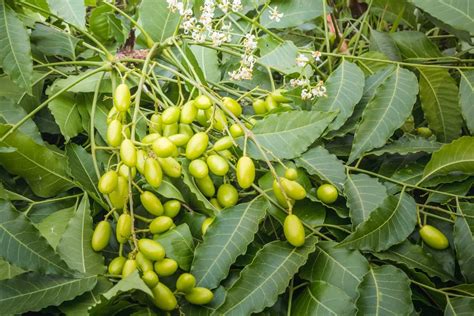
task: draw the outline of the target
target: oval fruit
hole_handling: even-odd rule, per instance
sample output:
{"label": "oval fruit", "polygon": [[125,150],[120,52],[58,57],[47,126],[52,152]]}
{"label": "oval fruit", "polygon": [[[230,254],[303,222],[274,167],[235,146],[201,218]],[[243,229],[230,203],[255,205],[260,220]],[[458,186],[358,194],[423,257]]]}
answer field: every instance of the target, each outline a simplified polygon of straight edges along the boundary
{"label": "oval fruit", "polygon": [[189,293],[185,295],[185,299],[192,304],[199,305],[204,305],[210,303],[213,299],[214,295],[213,294],[209,289],[201,287],[196,287],[191,289]]}
{"label": "oval fruit", "polygon": [[125,278],[136,270],[137,270],[137,265],[136,260],[132,259],[128,259],[124,264],[122,272],[122,278]]}
{"label": "oval fruit", "polygon": [[214,113],[213,122],[213,127],[221,132],[225,130],[227,126],[227,117],[225,113],[220,108],[216,108]]}
{"label": "oval fruit", "polygon": [[173,293],[167,286],[160,282],[158,282],[158,283],[153,289],[152,287],[152,291],[154,298],[154,304],[159,308],[166,311],[170,311],[174,310],[177,306],[177,302],[176,298]]}
{"label": "oval fruit", "polygon": [[172,142],[166,137],[160,137],[153,142],[152,147],[153,151],[158,157],[165,158],[173,155],[174,151],[177,149],[175,144]]}
{"label": "oval fruit", "polygon": [[221,151],[229,148],[233,146],[233,140],[231,136],[224,136],[215,142],[213,146],[213,150],[217,151]]}
{"label": "oval fruit", "polygon": [[261,99],[258,99],[254,101],[252,105],[254,110],[255,114],[260,115],[265,114],[267,111],[267,106],[266,101]]}
{"label": "oval fruit", "polygon": [[238,192],[236,188],[230,184],[222,184],[219,188],[217,194],[217,199],[220,205],[224,208],[230,207],[236,205],[238,200]]}
{"label": "oval fruit", "polygon": [[210,218],[206,218],[203,222],[201,226],[201,229],[202,235],[205,235],[209,227],[212,223],[214,220],[214,218],[208,217]]}
{"label": "oval fruit", "polygon": [[108,194],[112,192],[117,187],[118,183],[118,176],[116,171],[111,170],[103,174],[99,180],[98,187],[99,191],[104,194]]}
{"label": "oval fruit", "polygon": [[334,203],[337,199],[338,197],[338,193],[337,188],[330,184],[322,184],[317,190],[317,195],[318,199],[322,201],[323,203],[330,204]]}
{"label": "oval fruit", "polygon": [[197,113],[196,120],[201,126],[206,126],[206,128],[209,124],[209,121],[207,116],[206,114],[206,110],[203,110],[199,109]]}
{"label": "oval fruit", "polygon": [[122,125],[120,121],[115,119],[110,122],[107,128],[107,132],[106,134],[107,142],[108,144],[113,147],[117,147],[121,144],[122,140]]}
{"label": "oval fruit", "polygon": [[194,132],[191,126],[192,125],[180,123],[178,129],[180,134],[184,134],[188,136],[190,139],[194,134]]}
{"label": "oval fruit", "polygon": [[292,100],[288,98],[283,95],[286,91],[286,90],[281,89],[277,89],[271,93],[270,94],[271,98],[277,102],[279,103],[283,103],[291,101]]}
{"label": "oval fruit", "polygon": [[290,207],[289,206],[289,202],[292,206],[294,204],[294,200],[290,199],[288,201],[285,197],[277,180],[274,180],[272,185],[273,191],[278,203],[282,206],[286,208]]}
{"label": "oval fruit", "polygon": [[305,233],[304,228],[299,218],[295,215],[291,214],[286,217],[284,223],[284,233],[285,237],[290,244],[296,247],[302,246],[305,242]]}
{"label": "oval fruit", "polygon": [[96,251],[100,251],[104,249],[108,244],[110,239],[111,233],[111,226],[109,222],[105,220],[99,222],[94,231],[92,237],[92,242],[91,240],[93,250]]}
{"label": "oval fruit", "polygon": [[155,240],[149,239],[143,238],[145,239],[140,239],[138,242],[138,247],[140,251],[147,258],[153,261],[158,261],[164,259],[165,255],[165,250],[161,244]]}
{"label": "oval fruit", "polygon": [[430,246],[432,248],[440,250],[446,249],[449,245],[448,239],[446,237],[442,232],[433,226],[429,225],[424,225],[419,231],[419,233],[424,242]]}
{"label": "oval fruit", "polygon": [[177,200],[168,200],[164,205],[164,215],[169,217],[172,218],[176,217],[178,215],[181,208],[181,202]]}
{"label": "oval fruit", "polygon": [[226,160],[222,157],[218,155],[209,155],[207,159],[207,164],[209,168],[210,171],[214,174],[218,176],[224,176],[229,170],[229,165]]}
{"label": "oval fruit", "polygon": [[108,273],[112,275],[121,275],[122,273],[123,267],[126,261],[126,258],[121,256],[119,256],[115,258],[109,263],[108,269]]}
{"label": "oval fruit", "polygon": [[163,111],[162,114],[162,120],[163,124],[167,125],[176,123],[179,120],[181,111],[179,107],[175,106],[171,106]]}
{"label": "oval fruit", "polygon": [[246,156],[242,156],[238,161],[236,167],[236,175],[239,186],[243,188],[244,189],[249,188],[253,183],[255,179],[255,166],[252,159]]}
{"label": "oval fruit", "polygon": [[197,109],[194,101],[189,101],[184,104],[184,105],[181,110],[180,121],[182,123],[186,124],[190,124],[193,122],[197,115]]}
{"label": "oval fruit", "polygon": [[164,210],[163,206],[160,200],[156,195],[151,192],[147,191],[144,191],[140,196],[140,198],[142,205],[149,213],[153,215],[158,216],[162,215]]}
{"label": "oval fruit", "polygon": [[[131,174],[132,179],[135,178],[136,174],[136,168],[134,167],[131,168],[123,164],[121,164],[119,168],[119,174],[123,177],[127,179],[130,177],[130,172]],[[137,157],[138,159],[138,155],[137,153]]]}
{"label": "oval fruit", "polygon": [[163,125],[163,136],[167,137],[178,133],[179,127],[180,126],[176,123],[172,123],[174,124]]}
{"label": "oval fruit", "polygon": [[265,104],[267,112],[276,109],[278,107],[278,103],[270,96],[272,95],[268,95],[265,100]]}
{"label": "oval fruit", "polygon": [[202,155],[206,150],[208,145],[209,139],[207,133],[203,132],[199,132],[194,135],[191,138],[188,143],[186,147],[186,158],[190,160],[192,160],[196,159]]}
{"label": "oval fruit", "polygon": [[113,206],[114,207],[118,209],[122,209],[128,199],[128,180],[122,176],[118,176],[117,186],[115,190],[113,191],[108,195],[111,202]]}
{"label": "oval fruit", "polygon": [[153,158],[150,157],[146,159],[145,164],[144,172],[146,181],[153,187],[159,187],[162,181],[163,175],[161,167],[158,162],[158,161]]}
{"label": "oval fruit", "polygon": [[229,129],[230,133],[233,138],[237,138],[244,135],[244,132],[241,126],[237,124],[232,124]]}
{"label": "oval fruit", "polygon": [[158,162],[159,162],[163,172],[168,176],[174,178],[178,178],[181,176],[182,170],[181,165],[175,158],[171,157],[166,157],[168,158],[158,158]]}
{"label": "oval fruit", "polygon": [[209,175],[209,169],[207,163],[200,159],[196,159],[196,160],[191,161],[188,168],[190,173],[194,178],[201,179]]}
{"label": "oval fruit", "polygon": [[131,234],[132,224],[132,219],[130,215],[128,214],[122,213],[124,214],[121,214],[117,222],[116,231],[116,237],[118,242],[121,243],[125,243],[129,238]]}
{"label": "oval fruit", "polygon": [[142,276],[142,280],[146,283],[148,287],[153,288],[158,284],[159,280],[158,276],[157,275],[154,271],[145,271]]}
{"label": "oval fruit", "polygon": [[168,231],[174,224],[173,219],[167,216],[159,216],[152,221],[149,226],[150,232],[153,234],[157,234],[162,233]]}
{"label": "oval fruit", "polygon": [[182,273],[178,278],[176,282],[176,287],[177,291],[181,292],[186,293],[190,292],[195,286],[196,284],[196,280],[194,276],[192,274],[188,273]]}
{"label": "oval fruit", "polygon": [[138,252],[135,258],[138,268],[143,272],[149,271],[153,271],[153,262],[147,258],[140,252]]}
{"label": "oval fruit", "polygon": [[213,182],[209,175],[206,176],[202,178],[196,178],[195,181],[199,189],[203,194],[205,196],[210,198],[210,197],[214,196],[215,192],[215,187]]}
{"label": "oval fruit", "polygon": [[222,207],[219,203],[217,199],[218,198],[212,198],[208,201],[218,210],[221,210],[222,208]]}
{"label": "oval fruit", "polygon": [[306,196],[306,191],[303,186],[298,183],[298,182],[284,178],[280,178],[280,181],[283,188],[288,197],[295,200],[300,200],[305,198]]}
{"label": "oval fruit", "polygon": [[168,137],[170,141],[174,143],[176,147],[181,147],[185,145],[186,145],[190,138],[190,136],[186,134],[182,134],[178,133],[179,134],[175,134]]}
{"label": "oval fruit", "polygon": [[141,142],[145,144],[151,144],[156,140],[162,136],[158,133],[151,133],[142,138]]}
{"label": "oval fruit", "polygon": [[123,83],[121,83],[116,87],[113,99],[114,99],[114,105],[117,109],[117,110],[121,112],[125,112],[129,109],[131,96],[130,91],[127,85]]}
{"label": "oval fruit", "polygon": [[204,95],[199,95],[201,96],[196,97],[194,101],[194,104],[196,108],[204,110],[208,109],[212,106],[212,102],[210,98]]}
{"label": "oval fruit", "polygon": [[126,139],[122,141],[120,148],[120,157],[123,163],[128,166],[131,167],[135,167],[137,159],[136,149],[134,144],[133,143],[130,139]]}
{"label": "oval fruit", "polygon": [[162,276],[164,277],[173,275],[177,270],[178,269],[178,265],[176,261],[172,259],[168,258],[165,258],[165,259],[155,262],[154,267],[154,269],[158,276]]}
{"label": "oval fruit", "polygon": [[298,176],[298,173],[296,169],[294,168],[287,168],[285,172],[285,178],[289,180],[297,180]]}
{"label": "oval fruit", "polygon": [[239,117],[242,113],[242,108],[240,104],[235,100],[232,98],[228,97],[224,97],[223,99],[222,97],[222,103],[224,107],[225,108],[231,112],[231,113],[237,117]]}
{"label": "oval fruit", "polygon": [[416,132],[421,136],[425,138],[428,138],[432,136],[432,134],[433,134],[431,129],[427,127],[420,127],[416,129]]}
{"label": "oval fruit", "polygon": [[143,150],[141,149],[137,151],[137,158],[136,169],[142,174],[144,174],[145,164],[145,163],[147,156],[146,152]]}
{"label": "oval fruit", "polygon": [[157,113],[156,113],[151,116],[149,125],[149,129],[151,133],[162,133],[162,124],[163,126],[161,115]]}

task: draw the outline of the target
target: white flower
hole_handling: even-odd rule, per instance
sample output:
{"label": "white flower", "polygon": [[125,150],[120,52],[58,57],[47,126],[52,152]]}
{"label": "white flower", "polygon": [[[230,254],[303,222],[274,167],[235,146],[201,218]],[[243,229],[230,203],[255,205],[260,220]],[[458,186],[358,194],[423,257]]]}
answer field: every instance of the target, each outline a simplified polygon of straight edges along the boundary
{"label": "white flower", "polygon": [[196,24],[196,19],[193,17],[188,18],[190,19],[184,19],[181,25],[181,27],[184,31],[185,34],[187,34],[195,28]]}
{"label": "white flower", "polygon": [[256,38],[255,35],[253,35],[249,33],[247,33],[243,41],[243,44],[246,51],[252,51],[256,49],[257,47],[257,43],[255,39]]}
{"label": "white flower", "polygon": [[314,58],[316,62],[320,62],[321,61],[320,56],[321,58],[321,52],[317,51],[313,51],[312,53],[312,57]]}
{"label": "white flower", "polygon": [[232,4],[232,11],[238,11],[242,9],[242,5],[241,0],[234,0]]}
{"label": "white flower", "polygon": [[229,35],[225,33],[217,31],[213,31],[210,33],[210,37],[213,43],[213,46],[219,46],[221,45],[228,40]]}
{"label": "white flower", "polygon": [[313,98],[313,94],[306,89],[303,89],[301,92],[301,98],[304,100],[308,100]]}
{"label": "white flower", "polygon": [[193,30],[191,35],[194,41],[201,43],[205,42],[206,38],[206,37],[204,29],[200,26],[196,26]]}
{"label": "white flower", "polygon": [[218,7],[225,13],[227,13],[229,8],[230,2],[229,4],[229,0],[221,0],[219,4],[218,2]]}
{"label": "white flower", "polygon": [[326,88],[323,83],[323,81],[319,81],[317,85],[313,88],[311,89],[311,93],[316,97],[322,97],[327,96],[326,93]]}
{"label": "white flower", "polygon": [[303,67],[309,62],[309,58],[306,56],[302,54],[299,54],[297,58],[296,57],[296,62],[299,67]]}
{"label": "white flower", "polygon": [[299,87],[308,86],[310,83],[308,79],[291,79],[290,82],[290,86],[295,87]]}
{"label": "white flower", "polygon": [[283,13],[278,12],[277,6],[273,7],[275,8],[269,7],[270,11],[270,17],[269,15],[270,20],[274,21],[279,22],[283,16]]}

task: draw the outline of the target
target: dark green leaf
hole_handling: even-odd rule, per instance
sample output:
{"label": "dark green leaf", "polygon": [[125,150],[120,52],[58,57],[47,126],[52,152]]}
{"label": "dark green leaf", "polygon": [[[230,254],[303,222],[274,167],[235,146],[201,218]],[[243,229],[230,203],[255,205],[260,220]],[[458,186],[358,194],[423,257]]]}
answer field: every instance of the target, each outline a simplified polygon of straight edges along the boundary
{"label": "dark green leaf", "polygon": [[474,71],[460,71],[461,79],[459,91],[459,97],[463,116],[467,126],[472,135],[474,132],[474,87]]}
{"label": "dark green leaf", "polygon": [[0,280],[10,279],[16,276],[25,272],[23,269],[19,268],[0,258]]}
{"label": "dark green leaf", "polygon": [[424,33],[415,31],[404,31],[400,32],[396,32],[390,33],[391,37],[395,41],[401,52],[404,58],[429,58],[438,57],[442,56],[442,55],[439,49]]}
{"label": "dark green leaf", "polygon": [[68,93],[64,93],[54,99],[49,103],[49,107],[54,117],[56,122],[60,128],[62,134],[66,137],[66,141],[73,137],[77,136],[81,132],[83,131],[83,128],[78,108],[78,100],[76,99],[74,94]]}
{"label": "dark green leaf", "polygon": [[375,30],[371,30],[370,36],[370,50],[382,52],[384,54],[392,60],[397,61],[401,61],[401,57],[400,52],[397,46],[392,38],[389,33],[381,32]]}
{"label": "dark green leaf", "polygon": [[[458,215],[456,218],[454,228],[454,243],[456,250],[456,254],[461,271],[468,283],[474,283],[474,271],[472,267],[474,266],[474,259],[473,255],[474,251],[474,204],[466,203],[459,203],[457,211]],[[465,217],[470,216],[472,217]]]}
{"label": "dark green leaf", "polygon": [[462,297],[453,297],[449,298],[448,296],[446,307],[444,312],[444,316],[471,316],[474,309],[474,298]]}
{"label": "dark green leaf", "polygon": [[[13,125],[17,123],[24,118],[27,114],[25,110],[21,107],[12,99],[0,97],[0,122],[9,124]],[[32,119],[27,119],[18,129],[19,131],[30,137],[38,144],[42,145],[43,143],[40,133],[36,125]]]}
{"label": "dark green leaf", "polygon": [[31,35],[32,42],[38,50],[47,56],[60,56],[68,58],[74,60],[76,57],[76,47],[79,41],[80,40],[68,34],[42,24],[36,24],[34,29]]}
{"label": "dark green leaf", "polygon": [[427,139],[423,137],[420,137],[409,134],[405,134],[405,135],[393,142],[388,144],[381,148],[373,151],[367,154],[379,155],[387,154],[395,154],[404,155],[421,152],[431,153],[435,151],[439,150],[442,144],[437,142],[433,139]]}
{"label": "dark green leaf", "polygon": [[62,236],[65,231],[69,221],[72,217],[74,215],[75,207],[71,207],[56,211],[45,218],[41,222],[35,225],[36,227],[44,238],[46,238],[49,243],[55,250]]}
{"label": "dark green leaf", "polygon": [[[276,0],[271,2],[271,8],[277,7],[278,11],[284,14],[280,21],[270,19],[271,9],[266,9],[260,18],[260,23],[264,26],[270,28],[275,28],[279,29],[288,27],[299,26],[303,23],[323,15],[324,11],[323,2],[316,0],[294,0],[292,1]],[[327,13],[329,13],[331,9],[327,8]]]}
{"label": "dark green leaf", "polygon": [[181,224],[165,233],[161,234],[157,239],[162,245],[166,251],[166,256],[175,260],[178,264],[181,269],[185,271],[189,271],[193,259],[194,245],[193,238],[190,230],[187,224]]}

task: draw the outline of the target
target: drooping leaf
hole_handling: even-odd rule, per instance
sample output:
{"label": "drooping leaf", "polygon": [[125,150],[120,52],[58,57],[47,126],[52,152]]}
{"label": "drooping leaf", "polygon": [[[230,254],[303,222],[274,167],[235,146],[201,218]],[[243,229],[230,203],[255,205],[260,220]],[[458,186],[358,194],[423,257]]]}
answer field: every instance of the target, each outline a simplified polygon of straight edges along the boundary
{"label": "drooping leaf", "polygon": [[33,71],[33,66],[29,36],[26,29],[21,21],[16,15],[14,11],[5,1],[0,1],[0,63],[2,66],[4,72],[8,74],[12,81],[30,94],[32,94],[31,84]]}
{"label": "drooping leaf", "polygon": [[344,192],[347,199],[347,205],[350,209],[351,219],[353,226],[356,227],[360,224],[368,219],[370,214],[381,205],[387,196],[386,188],[376,179],[364,174],[356,174],[354,175],[348,175],[347,179],[344,185]]}
{"label": "drooping leaf", "polygon": [[416,77],[413,73],[405,69],[398,67],[383,84],[378,87],[373,98],[367,105],[363,113],[361,122],[356,131],[353,145],[349,160],[351,162],[358,158],[364,153],[369,150],[383,146],[396,129],[403,125],[410,114],[414,105],[418,91],[418,87]]}
{"label": "drooping leaf", "polygon": [[328,131],[339,129],[353,113],[354,108],[361,98],[363,93],[364,85],[364,74],[356,65],[350,62],[343,61],[333,73],[329,77],[325,83],[328,97],[323,98],[318,98],[313,108],[318,111],[331,112],[338,112],[337,117],[329,124]]}
{"label": "drooping leaf", "polygon": [[228,289],[225,301],[216,311],[217,314],[236,315],[247,315],[262,311],[265,307],[273,305],[277,299],[278,295],[284,292],[290,281],[293,276],[306,261],[309,254],[314,251],[316,238],[311,237],[306,239],[306,243],[302,247],[296,248],[285,241],[276,241],[266,244],[256,255],[252,263],[243,269],[238,280]]}
{"label": "drooping leaf", "polygon": [[288,74],[298,72],[300,72],[302,68],[297,65],[296,60],[298,53],[298,49],[292,41],[285,41],[272,49],[265,54],[262,54],[259,60],[259,63],[265,66],[275,69],[284,74]]}
{"label": "drooping leaf", "polygon": [[357,288],[368,270],[368,261],[362,256],[358,250],[351,250],[347,248],[336,248],[337,243],[332,241],[324,241],[318,243],[315,253],[310,256],[306,265],[302,269],[300,273],[301,277],[311,282],[320,281],[324,281],[341,289],[350,297],[354,300],[357,296]]}
{"label": "drooping leaf", "polygon": [[358,311],[357,315],[409,315],[413,310],[413,306],[411,298],[410,280],[402,271],[390,265],[386,265],[378,267],[371,267],[359,287],[359,295],[356,304]]}
{"label": "drooping leaf", "polygon": [[459,98],[463,116],[467,126],[472,135],[474,132],[474,71],[460,71],[461,77],[459,92]]}
{"label": "drooping leaf", "polygon": [[203,242],[196,247],[191,273],[197,278],[198,285],[211,289],[216,288],[219,284],[227,275],[231,266],[235,261],[239,255],[244,254],[249,244],[253,241],[254,237],[258,230],[259,224],[266,214],[268,202],[261,198],[257,198],[247,203],[239,204],[233,207],[227,209],[216,216],[203,238]]}
{"label": "drooping leaf", "polygon": [[420,95],[421,103],[426,120],[427,119],[429,126],[437,137],[442,142],[449,142],[459,136],[461,132],[462,121],[461,112],[458,102],[458,90],[457,85],[446,69],[424,68],[419,68],[420,78]]}
{"label": "drooping leaf", "polygon": [[472,315],[472,311],[474,310],[474,298],[470,297],[448,297],[447,302],[444,313],[444,316],[467,316]]}
{"label": "drooping leaf", "polygon": [[392,60],[397,61],[401,61],[401,57],[400,52],[392,37],[391,37],[389,33],[381,32],[375,30],[371,30],[370,37],[370,50],[382,52],[384,54]]}
{"label": "drooping leaf", "polygon": [[413,198],[405,192],[403,192],[396,196],[388,196],[378,208],[371,212],[367,220],[360,224],[353,233],[346,238],[341,244],[342,245],[362,250],[383,251],[394,245],[399,243],[406,239],[413,230],[416,223],[416,204]]}
{"label": "drooping leaf", "polygon": [[370,152],[369,154],[377,155],[377,156],[385,154],[396,154],[403,155],[421,152],[431,153],[435,151],[439,150],[442,144],[437,142],[433,139],[427,139],[423,137],[416,136],[409,134],[405,134],[405,135],[393,142],[386,145],[385,146]]}
{"label": "drooping leaf", "polygon": [[[463,181],[447,183],[441,184],[437,189],[437,191],[449,193],[458,195],[462,196],[467,195],[470,189],[474,184],[474,178],[470,177]],[[441,193],[432,192],[429,196],[425,203],[437,203],[444,204],[453,199],[454,199],[454,196],[449,195]]]}
{"label": "drooping leaf", "polygon": [[75,207],[70,207],[54,212],[45,218],[39,223],[36,226],[40,233],[48,242],[55,250],[62,236],[65,231],[69,221],[72,217],[74,215]]}
{"label": "drooping leaf", "polygon": [[[323,132],[334,118],[336,114],[313,111],[309,112],[305,111],[295,111],[293,112],[285,112],[277,114],[269,115],[265,119],[258,121],[252,130],[256,140],[263,150],[271,152],[271,155],[266,152],[267,158],[274,161],[274,157],[281,159],[290,159],[298,156],[308,148]],[[262,154],[253,141],[249,139],[247,142],[247,152],[252,158],[259,159],[263,159]],[[243,137],[237,139],[239,146],[243,147],[244,143]]]}
{"label": "drooping leaf", "polygon": [[333,184],[341,191],[346,178],[344,165],[335,155],[331,154],[322,146],[317,146],[309,150],[295,160],[297,166],[304,168],[309,174],[318,176],[323,181]]}
{"label": "drooping leaf", "polygon": [[92,290],[88,291],[81,295],[77,297],[73,300],[64,302],[58,307],[64,314],[73,316],[88,315],[88,309],[98,303],[99,297],[104,293],[108,291],[114,284],[108,280],[104,277],[99,277],[95,286]]}
{"label": "drooping leaf", "polygon": [[221,72],[219,68],[219,61],[217,51],[210,48],[205,47],[196,45],[190,45],[190,49],[194,55],[196,60],[204,75],[205,81],[214,82],[219,82],[221,78]]}
{"label": "drooping leaf", "polygon": [[67,33],[59,31],[51,27],[50,27],[37,23],[31,35],[32,42],[38,50],[47,56],[60,56],[68,58],[74,60],[76,56],[76,47],[79,41],[80,40],[72,36]]}
{"label": "drooping leaf", "polygon": [[45,275],[33,273],[26,273],[9,280],[0,281],[0,310],[6,314],[19,314],[27,312],[38,311],[48,306],[57,306],[63,302],[70,300],[93,288],[97,281],[97,276],[89,276],[81,278],[71,278],[54,275]]}
{"label": "drooping leaf", "polygon": [[69,93],[64,93],[54,99],[49,103],[49,107],[54,117],[56,122],[60,128],[62,134],[68,139],[76,136],[83,131],[83,128],[78,108],[78,101],[73,94]]}
{"label": "drooping leaf", "polygon": [[144,0],[139,7],[140,23],[154,41],[161,43],[171,36],[173,35],[179,24],[180,16],[178,12],[168,9],[168,5],[166,0]]}
{"label": "drooping leaf", "polygon": [[47,0],[47,1],[52,12],[54,13],[65,21],[79,28],[84,29],[85,27],[85,21],[86,9],[83,1],[69,0]]}
{"label": "drooping leaf", "polygon": [[150,289],[144,282],[141,278],[138,271],[134,271],[133,273],[119,281],[117,284],[105,293],[104,292],[103,297],[109,300],[111,299],[120,293],[128,292],[134,290],[138,290],[147,294],[151,297],[154,297]]}
{"label": "drooping leaf", "polygon": [[[305,22],[320,16],[324,13],[323,2],[316,0],[311,0],[307,1],[303,0],[287,1],[281,0],[272,1],[272,8],[277,6],[278,12],[283,13],[283,17],[279,21],[270,19],[270,17],[272,10],[267,7],[260,18],[260,23],[265,27],[278,29],[296,26],[298,26]],[[327,13],[329,13],[330,9],[326,7]]]}
{"label": "drooping leaf", "polygon": [[[66,160],[64,156],[44,146],[36,144],[30,137],[18,131],[13,131],[4,141],[0,142],[0,147],[12,147],[18,149],[14,152],[10,153],[0,153],[0,164],[11,173],[21,176],[26,180],[35,194],[42,197],[48,197],[53,196],[74,186],[74,184],[68,177],[66,171]],[[11,126],[0,124],[0,137],[6,134]]]}
{"label": "drooping leaf", "polygon": [[194,245],[193,238],[190,230],[188,224],[181,224],[165,233],[159,235],[157,239],[160,243],[164,247],[166,252],[166,256],[176,261],[181,269],[185,271],[189,271],[193,259]]}
{"label": "drooping leaf", "polygon": [[[454,227],[454,245],[456,250],[456,254],[461,271],[467,282],[474,283],[474,271],[472,268],[474,264],[474,259],[473,255],[474,251],[474,217],[474,204],[467,203],[459,203],[457,210],[457,214]],[[465,217],[470,216],[472,217]]]}

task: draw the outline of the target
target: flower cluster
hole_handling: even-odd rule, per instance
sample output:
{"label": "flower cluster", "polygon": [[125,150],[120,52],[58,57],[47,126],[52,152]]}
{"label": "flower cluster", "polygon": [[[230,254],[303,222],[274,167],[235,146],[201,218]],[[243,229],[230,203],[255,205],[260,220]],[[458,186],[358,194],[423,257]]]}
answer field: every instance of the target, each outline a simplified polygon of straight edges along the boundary
{"label": "flower cluster", "polygon": [[[296,58],[296,63],[299,67],[303,67],[307,65],[310,61],[309,57],[303,54],[299,54]],[[315,62],[321,62],[321,53],[318,51],[313,51],[311,54]]]}
{"label": "flower cluster", "polygon": [[256,62],[256,58],[254,55],[254,53],[257,48],[256,36],[249,33],[245,35],[243,40],[243,44],[245,51],[241,56],[240,66],[238,70],[236,70],[229,72],[230,78],[234,80],[251,80],[253,73],[253,69]]}
{"label": "flower cluster", "polygon": [[311,100],[317,97],[323,97],[327,96],[326,93],[326,88],[322,80],[320,80],[315,84],[317,85],[311,85],[311,83],[309,79],[305,78],[303,79],[291,79],[290,82],[290,86],[294,88],[298,87],[302,87],[303,88],[301,92],[301,98],[304,100]]}

